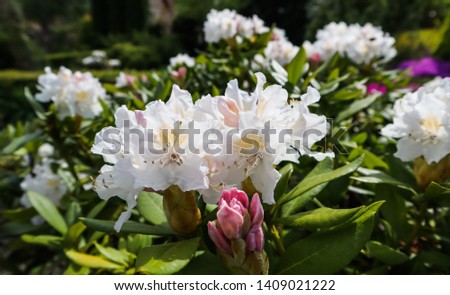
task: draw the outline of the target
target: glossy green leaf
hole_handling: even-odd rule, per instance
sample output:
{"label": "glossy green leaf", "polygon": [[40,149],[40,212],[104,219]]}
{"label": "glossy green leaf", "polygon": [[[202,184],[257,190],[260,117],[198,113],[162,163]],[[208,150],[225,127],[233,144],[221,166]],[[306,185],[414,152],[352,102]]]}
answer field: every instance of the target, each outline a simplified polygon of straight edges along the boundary
{"label": "glossy green leaf", "polygon": [[[175,234],[168,228],[159,226],[154,226],[135,222],[129,221],[123,224],[120,234],[133,233],[139,233],[143,234],[163,236]],[[95,230],[103,232],[112,233],[116,233],[114,227],[115,221],[105,220],[101,220],[86,218],[80,218],[81,221],[88,227]]]}
{"label": "glossy green leaf", "polygon": [[67,224],[71,225],[71,224],[75,223],[82,214],[82,210],[80,204],[77,202],[72,202],[69,206],[68,210],[67,210],[65,218],[67,223]]}
{"label": "glossy green leaf", "polygon": [[347,209],[343,209],[321,208],[306,212],[299,213],[294,215],[284,217],[277,220],[279,222],[287,226],[294,227],[303,228],[311,230],[314,230],[322,228],[328,228],[340,225],[345,223],[349,221],[362,207],[356,207],[358,208]]}
{"label": "glossy green leaf", "polygon": [[421,251],[417,257],[418,260],[431,265],[445,267],[450,267],[450,255],[445,254],[438,251]]}
{"label": "glossy green leaf", "polygon": [[376,187],[375,191],[376,195],[375,200],[382,200],[387,203],[380,209],[381,216],[392,226],[396,236],[401,239],[407,239],[410,235],[410,226],[407,222],[407,208],[405,200],[394,190],[389,185],[381,184]]}
{"label": "glossy green leaf", "polygon": [[193,238],[195,239],[185,240],[179,242],[159,245],[154,245],[141,249],[136,260],[136,267],[138,271],[147,274],[172,274],[177,272],[187,265],[194,255],[198,247],[199,242],[199,238]]}
{"label": "glossy green leaf", "polygon": [[81,221],[79,221],[70,226],[65,237],[66,241],[73,246],[76,247],[78,242],[82,236],[82,234],[86,228],[86,224],[85,226]]}
{"label": "glossy green leaf", "polygon": [[48,235],[37,235],[37,236],[26,234],[21,236],[21,239],[25,242],[31,244],[35,244],[49,247],[53,248],[57,248],[62,246],[63,238],[58,236]]}
{"label": "glossy green leaf", "polygon": [[[319,185],[301,194],[296,198],[284,204],[282,207],[281,216],[288,216],[301,210],[305,206],[326,187],[328,183],[319,184]],[[327,172],[332,171],[333,167],[333,159],[327,158],[317,164],[311,172],[305,177],[304,181],[314,176]]]}
{"label": "glossy green leaf", "polygon": [[313,176],[309,178],[306,178],[302,181],[288,193],[282,197],[280,199],[278,203],[281,204],[285,203],[297,197],[320,184],[328,182],[332,180],[354,172],[361,164],[364,157],[360,156],[359,158],[348,164],[332,171]]}
{"label": "glossy green leaf", "polygon": [[301,275],[312,274],[318,275],[333,274],[342,269],[356,257],[369,239],[372,233],[374,216],[382,202],[378,202],[366,207],[353,222],[347,225],[333,230],[317,233],[290,245],[273,269],[275,274]]}
{"label": "glossy green leaf", "polygon": [[65,234],[67,231],[67,225],[65,221],[52,201],[51,201],[46,197],[38,193],[31,191],[27,191],[27,195],[29,200],[32,205],[41,216],[45,220],[61,234]]}
{"label": "glossy green leaf", "polygon": [[357,171],[365,176],[356,176],[350,177],[354,180],[365,183],[382,184],[386,184],[395,185],[401,188],[403,188],[409,190],[414,191],[408,184],[404,183],[385,173],[381,171],[364,168],[359,168]]}
{"label": "glossy green leaf", "polygon": [[[336,116],[335,121],[335,122],[339,122],[350,117],[351,116],[364,109],[371,105],[377,98],[379,96],[375,95],[373,95],[366,98],[354,101],[348,108],[346,108]],[[355,93],[350,93],[344,98],[349,99],[351,99],[356,97],[353,95],[359,96],[360,92],[353,92]]]}
{"label": "glossy green leaf", "polygon": [[425,190],[424,195],[425,200],[434,204],[436,204],[440,206],[446,207],[450,206],[450,187],[445,186],[434,182],[431,182],[427,187]]}
{"label": "glossy green leaf", "polygon": [[198,251],[193,259],[189,263],[189,264],[180,271],[175,274],[180,275],[227,275],[231,273],[225,266],[222,261],[218,257],[218,256],[206,251]]}
{"label": "glossy green leaf", "polygon": [[290,178],[292,174],[294,169],[293,165],[289,163],[281,168],[278,172],[282,175],[278,181],[274,191],[275,199],[276,200],[278,200],[285,192]]}
{"label": "glossy green leaf", "polygon": [[94,244],[96,248],[102,256],[103,256],[109,260],[117,263],[121,265],[126,266],[129,258],[126,254],[118,250],[111,247],[105,247],[97,243],[94,243]]}
{"label": "glossy green leaf", "polygon": [[288,76],[288,81],[293,85],[297,84],[297,83],[300,78],[306,63],[306,52],[305,50],[302,46],[292,61],[288,64],[287,68]]}
{"label": "glossy green leaf", "polygon": [[5,210],[2,210],[1,213],[6,219],[13,221],[25,222],[29,221],[32,217],[36,215],[36,211],[34,208],[30,207],[31,208],[21,208]]}
{"label": "glossy green leaf", "polygon": [[153,224],[158,225],[165,223],[167,223],[167,219],[164,212],[163,205],[163,196],[156,193],[150,192],[142,192],[139,196],[137,200],[137,207],[141,215],[148,221]]}
{"label": "glossy green leaf", "polygon": [[22,136],[13,139],[7,146],[3,148],[2,153],[3,154],[8,155],[13,153],[27,143],[37,138],[42,134],[42,130],[38,130],[32,133],[28,133]]}
{"label": "glossy green leaf", "polygon": [[409,260],[408,256],[405,254],[388,246],[377,241],[370,241],[366,243],[366,247],[369,255],[387,264],[391,265],[400,264],[404,263]]}
{"label": "glossy green leaf", "polygon": [[73,262],[81,266],[92,268],[113,269],[117,269],[122,268],[122,266],[105,259],[102,257],[78,252],[74,250],[69,250],[65,252],[66,256]]}
{"label": "glossy green leaf", "polygon": [[364,160],[362,165],[367,168],[372,169],[376,167],[379,167],[387,170],[389,167],[387,163],[385,162],[379,157],[371,152],[362,148],[362,147],[358,146],[358,147],[354,149],[350,152],[349,159],[351,160],[363,154],[365,155]]}
{"label": "glossy green leaf", "polygon": [[0,225],[0,236],[1,238],[11,236],[15,236],[35,231],[39,228],[29,223],[11,222],[7,222],[7,223]]}

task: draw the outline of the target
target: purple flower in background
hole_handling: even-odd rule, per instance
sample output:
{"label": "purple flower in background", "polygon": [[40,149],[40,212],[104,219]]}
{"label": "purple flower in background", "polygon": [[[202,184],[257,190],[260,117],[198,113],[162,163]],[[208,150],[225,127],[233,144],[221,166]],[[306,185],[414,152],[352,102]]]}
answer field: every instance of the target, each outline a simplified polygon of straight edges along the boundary
{"label": "purple flower in background", "polygon": [[367,89],[367,93],[370,94],[379,93],[384,94],[387,92],[387,88],[385,85],[378,83],[370,83],[366,85]]}
{"label": "purple flower in background", "polygon": [[427,76],[431,76],[450,77],[450,62],[437,59],[430,57],[425,57],[419,60],[410,60],[402,62],[398,67],[400,69],[410,69],[413,77]]}

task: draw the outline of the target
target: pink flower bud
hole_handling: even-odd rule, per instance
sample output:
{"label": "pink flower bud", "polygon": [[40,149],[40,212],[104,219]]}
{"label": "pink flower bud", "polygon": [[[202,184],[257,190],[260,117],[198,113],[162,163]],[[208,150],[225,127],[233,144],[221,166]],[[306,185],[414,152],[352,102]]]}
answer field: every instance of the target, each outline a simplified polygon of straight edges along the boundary
{"label": "pink flower bud", "polygon": [[250,205],[250,210],[251,222],[252,226],[256,226],[260,227],[262,224],[264,217],[264,210],[260,201],[259,195],[255,193],[253,197],[252,198]]}
{"label": "pink flower bud", "polygon": [[264,243],[264,237],[263,232],[261,226],[253,226],[250,230],[246,238],[246,249],[247,253],[258,251],[258,252],[262,251]]}
{"label": "pink flower bud", "polygon": [[[224,200],[229,204],[234,200],[239,202],[245,209],[248,208],[248,198],[245,192],[237,189],[235,188],[232,189],[228,191],[223,191],[221,198],[221,200]],[[220,207],[220,203],[219,201],[219,205]]]}
{"label": "pink flower bud", "polygon": [[228,239],[239,239],[242,235],[242,229],[244,222],[244,218],[241,212],[231,207],[223,200],[221,200],[220,208],[217,213],[217,222],[220,228],[224,234]]}
{"label": "pink flower bud", "polygon": [[321,59],[321,58],[319,53],[315,53],[310,56],[310,60],[315,63],[319,63]]}
{"label": "pink flower bud", "polygon": [[171,72],[171,74],[174,78],[179,79],[185,77],[185,76],[187,72],[187,71],[186,67],[180,67],[178,70],[174,71]]}
{"label": "pink flower bud", "polygon": [[208,222],[207,227],[208,225],[208,233],[210,237],[214,243],[219,249],[221,251],[228,254],[228,255],[232,255],[232,251],[231,246],[229,241],[222,232],[218,230],[218,229],[213,222]]}

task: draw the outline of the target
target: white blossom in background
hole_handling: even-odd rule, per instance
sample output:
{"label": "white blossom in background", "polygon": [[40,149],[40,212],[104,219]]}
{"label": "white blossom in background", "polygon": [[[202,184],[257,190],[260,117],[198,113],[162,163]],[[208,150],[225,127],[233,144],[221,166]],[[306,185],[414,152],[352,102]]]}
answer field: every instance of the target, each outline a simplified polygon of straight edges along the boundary
{"label": "white blossom in background", "polygon": [[129,75],[123,72],[121,72],[120,71],[119,76],[116,77],[115,82],[115,87],[120,88],[128,87],[129,86],[133,85],[136,80],[136,77],[132,75]]}
{"label": "white blossom in background", "polygon": [[297,54],[299,50],[299,47],[294,45],[289,41],[284,39],[279,39],[274,41],[269,41],[266,48],[264,50],[264,55],[267,60],[276,60],[280,65],[284,66],[290,63],[290,62]]}
{"label": "white blossom in background", "polygon": [[93,50],[90,55],[82,59],[82,64],[89,67],[107,67],[111,68],[118,67],[121,65],[121,61],[117,59],[108,59],[106,52],[102,50]]}
{"label": "white blossom in background", "polygon": [[88,72],[83,73],[79,72],[72,73],[72,71],[64,67],[60,68],[58,73],[53,73],[49,67],[45,67],[45,74],[39,76],[38,81],[38,88],[41,92],[36,95],[36,100],[44,103],[53,102],[57,111],[58,118],[62,119],[68,116],[74,116],[78,115],[84,118],[93,118],[102,112],[101,99],[108,103],[106,92],[99,81]]}
{"label": "white blossom in background", "polygon": [[450,153],[450,78],[433,81],[421,87],[415,92],[406,94],[403,98],[397,100],[394,106],[395,114],[394,113],[393,123],[386,126],[381,131],[383,135],[399,139],[395,156],[404,161],[408,161],[413,160],[418,157],[423,156],[427,163],[438,162],[448,154]]}
{"label": "white blossom in background", "polygon": [[336,23],[332,22],[316,33],[316,42],[305,41],[303,45],[308,56],[311,57],[317,57],[324,61],[328,60],[336,53],[347,57],[354,62],[358,64],[369,64],[373,62],[386,62],[392,59],[397,53],[394,45],[395,39],[388,34],[382,31],[380,27],[376,27],[369,23],[362,26],[358,24],[347,25],[343,22]]}
{"label": "white blossom in background", "polygon": [[195,59],[187,54],[179,54],[174,57],[170,58],[169,63],[169,70],[174,70],[181,66],[185,66],[190,68],[195,66]]}
{"label": "white blossom in background", "polygon": [[[48,143],[44,143],[38,150],[39,163],[35,164],[31,172],[27,174],[20,184],[21,189],[25,192],[20,199],[20,203],[27,208],[32,206],[25,191],[32,191],[40,194],[46,197],[56,205],[59,205],[61,199],[67,192],[68,188],[63,178],[52,170],[52,166],[65,167],[66,163],[60,160],[55,160],[51,158],[54,152],[54,147]],[[31,220],[34,225],[42,223],[42,219],[40,217],[36,217]]]}
{"label": "white blossom in background", "polygon": [[268,32],[269,28],[265,26],[263,21],[256,16],[249,18],[243,16],[232,10],[226,9],[219,11],[212,9],[208,14],[205,22],[203,28],[206,43],[218,43],[219,41],[237,37],[246,38],[250,38],[255,35],[262,34]]}
{"label": "white blossom in background", "polygon": [[[205,96],[193,103],[191,94],[175,85],[167,102],[155,101],[148,104],[145,110],[130,111],[124,106],[120,107],[115,114],[115,126],[105,128],[96,135],[92,152],[103,156],[106,164],[94,182],[94,188],[102,199],[118,196],[128,203],[128,210],[121,215],[115,226],[117,231],[130,216],[132,208],[136,205],[136,197],[144,190],[164,191],[174,184],[184,191],[198,190],[207,203],[216,203],[224,189],[232,187],[240,187],[243,181],[250,179],[257,190],[261,192],[264,202],[274,204],[274,189],[281,175],[274,167],[282,161],[298,162],[300,154],[308,154],[320,160],[333,154],[321,154],[310,151],[311,146],[326,135],[328,128],[325,117],[310,113],[308,107],[320,99],[319,92],[310,87],[298,102],[288,102],[288,92],[277,84],[263,88],[267,80],[263,74],[257,73],[257,85],[255,90],[249,93],[240,89],[236,80],[230,81],[224,95],[214,97],[210,95]],[[213,130],[216,138],[222,136],[222,141],[210,143],[204,134]],[[189,127],[197,130],[193,138],[180,131]],[[271,133],[262,134],[267,123]],[[205,145],[204,139],[211,144]]]}

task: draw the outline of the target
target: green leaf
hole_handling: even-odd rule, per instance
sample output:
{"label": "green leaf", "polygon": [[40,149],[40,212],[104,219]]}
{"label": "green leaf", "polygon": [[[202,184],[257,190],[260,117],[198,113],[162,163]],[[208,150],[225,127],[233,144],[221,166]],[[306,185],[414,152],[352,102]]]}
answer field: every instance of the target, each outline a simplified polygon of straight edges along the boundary
{"label": "green leaf", "polygon": [[[319,184],[319,185],[301,194],[296,198],[286,203],[282,207],[282,211],[281,216],[288,216],[292,214],[301,210],[306,205],[326,187],[328,183]],[[318,163],[310,173],[305,177],[304,181],[314,176],[327,172],[332,171],[333,167],[333,159],[327,158],[322,161]]]}
{"label": "green leaf", "polygon": [[39,228],[29,223],[11,222],[9,222],[4,224],[0,225],[0,238],[11,236],[15,236],[35,231]]}
{"label": "green leaf", "polygon": [[103,256],[109,260],[117,263],[124,266],[128,266],[128,262],[129,256],[124,253],[118,250],[111,247],[104,247],[98,243],[94,243],[96,248],[102,256]]}
{"label": "green leaf", "polygon": [[278,200],[285,192],[290,178],[292,174],[294,169],[293,164],[289,163],[279,170],[279,172],[281,175],[280,179],[278,181],[274,191],[275,199],[276,200]]}
{"label": "green leaf", "polygon": [[407,255],[403,253],[377,241],[370,241],[366,243],[366,247],[369,255],[385,263],[391,265],[406,263],[409,259]]}
{"label": "green leaf", "polygon": [[364,156],[360,156],[359,158],[348,164],[335,170],[317,175],[313,176],[309,178],[306,178],[302,181],[287,194],[280,198],[278,204],[283,204],[295,198],[318,185],[322,184],[351,173],[355,171],[361,164],[363,160]]}
{"label": "green leaf", "polygon": [[377,186],[375,190],[375,200],[382,200],[386,202],[386,205],[382,207],[380,211],[381,215],[392,227],[398,239],[407,239],[410,235],[410,229],[411,225],[408,225],[407,216],[407,208],[405,200],[390,186],[382,184]]}
{"label": "green leaf", "polygon": [[434,204],[445,207],[450,206],[450,188],[440,184],[433,182],[431,182],[427,187],[425,190],[424,195],[425,200]]}
{"label": "green leaf", "polygon": [[292,85],[296,85],[301,76],[304,67],[307,59],[305,50],[302,46],[292,61],[288,64],[287,68],[288,76],[288,80]]}
{"label": "green leaf", "polygon": [[323,228],[328,228],[340,225],[345,223],[349,221],[356,213],[362,209],[362,207],[356,207],[358,208],[347,209],[343,209],[321,208],[306,212],[284,217],[277,220],[279,222],[285,225],[292,227],[297,227],[312,230]]}
{"label": "green leaf", "polygon": [[351,224],[329,231],[316,233],[290,245],[273,269],[275,274],[302,275],[306,274],[315,275],[333,274],[342,269],[356,257],[369,239],[372,234],[374,215],[383,202],[378,202],[366,207],[358,217],[353,220]]}
{"label": "green leaf", "polygon": [[446,267],[450,267],[450,256],[446,254],[436,251],[423,251],[418,254],[417,259],[425,263],[430,264],[436,266]]}
{"label": "green leaf", "polygon": [[[358,97],[362,94],[362,90],[354,88],[344,88],[337,91],[333,93],[332,100],[335,101],[344,101],[354,99]],[[355,103],[367,100],[367,98],[365,99],[359,100],[352,103],[348,109],[352,108],[352,105],[354,109],[359,109],[356,111],[358,111],[363,108],[360,108],[354,105]],[[366,107],[371,104],[367,104],[367,102],[366,102],[358,104],[359,105],[365,105],[366,103]],[[375,96],[375,100],[376,98],[378,96]]]}
{"label": "green leaf", "polygon": [[[121,234],[132,233],[138,233],[150,235],[165,236],[174,234],[169,228],[158,226],[154,226],[135,222],[129,221],[124,223],[120,232]],[[116,233],[114,227],[115,221],[105,220],[101,220],[86,218],[80,218],[81,221],[88,227],[95,230],[103,232],[112,233]]]}
{"label": "green leaf", "polygon": [[180,275],[227,275],[231,273],[224,265],[217,256],[209,252],[202,251],[198,251],[193,259],[189,263],[189,264],[180,271],[175,274]]}
{"label": "green leaf", "polygon": [[31,93],[28,87],[25,87],[24,94],[26,99],[33,109],[38,118],[43,119],[45,119],[45,112],[42,106],[37,102],[35,98]]}
{"label": "green leaf", "polygon": [[142,192],[139,196],[137,200],[137,207],[141,215],[148,221],[153,224],[158,225],[165,223],[167,223],[167,219],[164,212],[163,205],[163,196],[156,193],[150,192]]}
{"label": "green leaf", "polygon": [[[349,160],[351,160],[363,154],[365,155],[363,163],[363,166],[367,167],[370,169],[372,169],[376,167],[379,167],[387,170],[389,168],[388,164],[381,159],[381,158],[369,151],[362,148],[362,147],[358,146],[358,147],[352,150],[349,156]],[[351,140],[354,141],[354,139]]]}
{"label": "green leaf", "polygon": [[63,241],[62,237],[50,235],[40,235],[36,236],[27,234],[21,236],[21,239],[25,242],[30,244],[34,244],[41,245],[53,248],[58,248],[62,246]]}
{"label": "green leaf", "polygon": [[[373,95],[366,98],[359,100],[354,101],[348,108],[346,108],[336,116],[335,121],[335,122],[339,122],[349,117],[366,108],[372,104],[377,98],[379,96],[375,95]],[[358,95],[361,93],[357,92],[355,93]],[[349,98],[355,98],[353,97],[349,96],[351,97]]]}
{"label": "green leaf", "polygon": [[68,224],[70,225],[75,223],[82,214],[82,210],[80,204],[77,202],[72,202],[69,206],[68,210],[67,210],[65,218]]}
{"label": "green leaf", "polygon": [[64,272],[64,275],[86,275],[90,274],[90,269],[87,267],[80,266],[74,263],[70,263],[68,267]]}
{"label": "green leaf", "polygon": [[43,133],[41,130],[37,130],[36,132],[30,133],[24,135],[13,139],[7,146],[3,148],[2,153],[3,154],[8,155],[13,153],[27,143],[37,138]]}
{"label": "green leaf", "polygon": [[193,238],[195,239],[186,240],[174,243],[155,245],[141,249],[136,260],[136,267],[138,271],[147,274],[172,274],[177,272],[187,265],[194,255],[198,247],[200,238]]}
{"label": "green leaf", "polygon": [[354,180],[365,183],[380,184],[388,184],[397,186],[397,187],[412,191],[414,194],[415,192],[411,187],[411,186],[398,180],[387,174],[381,171],[364,168],[360,168],[356,171],[366,176],[356,176],[350,177]]}
{"label": "green leaf", "polygon": [[113,269],[117,269],[122,268],[122,266],[107,260],[99,256],[96,256],[78,252],[74,250],[69,250],[65,252],[66,256],[73,262],[81,266],[92,268]]}
{"label": "green leaf", "polygon": [[3,216],[7,219],[12,221],[25,222],[29,221],[32,217],[36,215],[36,211],[34,208],[30,207],[31,208],[21,208],[5,210],[0,211]]}
{"label": "green leaf", "polygon": [[66,241],[73,246],[76,247],[78,242],[80,239],[82,234],[86,228],[86,226],[81,222],[79,221],[70,226],[65,237]]}
{"label": "green leaf", "polygon": [[63,218],[56,207],[53,202],[46,197],[38,193],[31,191],[27,191],[26,193],[31,204],[41,216],[45,220],[54,228],[59,232],[64,235],[67,231],[67,226]]}

